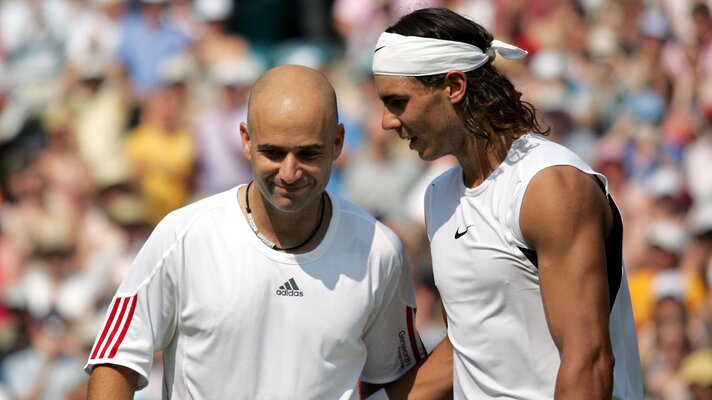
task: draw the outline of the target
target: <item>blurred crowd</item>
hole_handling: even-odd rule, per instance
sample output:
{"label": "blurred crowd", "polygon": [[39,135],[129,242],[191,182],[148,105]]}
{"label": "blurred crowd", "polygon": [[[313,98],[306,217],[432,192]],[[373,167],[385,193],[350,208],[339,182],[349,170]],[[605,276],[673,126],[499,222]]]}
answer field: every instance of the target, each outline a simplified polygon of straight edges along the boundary
{"label": "blurred crowd", "polygon": [[[403,14],[427,6],[446,7],[472,18],[496,35],[529,51],[525,61],[496,60],[551,129],[550,139],[567,146],[608,177],[608,185],[625,221],[624,257],[631,290],[645,380],[646,399],[712,400],[712,169],[712,101],[712,1],[694,0],[186,0],[0,0],[0,399],[83,399],[87,380],[82,369],[109,302],[130,262],[155,224],[171,210],[252,179],[250,168],[242,153],[238,124],[246,119],[246,102],[251,84],[265,69],[282,64],[302,64],[321,70],[337,88],[340,121],[346,126],[346,146],[332,173],[329,190],[361,205],[395,230],[405,244],[416,281],[418,307],[417,326],[429,350],[445,335],[431,270],[421,200],[428,181],[455,164],[450,158],[424,163],[396,135],[381,128],[381,106],[370,76],[371,53],[379,33]],[[160,378],[136,396],[140,399],[160,399]],[[160,358],[157,354],[156,373],[160,377]]]}

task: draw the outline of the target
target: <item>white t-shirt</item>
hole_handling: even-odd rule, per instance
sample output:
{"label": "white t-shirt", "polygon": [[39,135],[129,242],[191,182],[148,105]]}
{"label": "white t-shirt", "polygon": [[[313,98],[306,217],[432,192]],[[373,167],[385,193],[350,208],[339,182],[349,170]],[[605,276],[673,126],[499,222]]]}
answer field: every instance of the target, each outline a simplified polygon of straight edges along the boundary
{"label": "white t-shirt", "polygon": [[287,254],[267,248],[252,232],[237,202],[237,187],[172,212],[160,223],[142,249],[121,285],[107,313],[107,320],[92,349],[86,371],[101,363],[124,365],[140,374],[140,388],[146,385],[154,352],[164,351],[164,399],[358,399],[358,380],[384,384],[398,378],[426,354],[414,326],[415,300],[412,279],[400,242],[393,232],[350,202],[332,197],[333,213],[326,235],[317,248],[305,254]]}
{"label": "white t-shirt", "polygon": [[[454,392],[457,399],[506,398],[533,400],[553,398],[560,357],[547,325],[542,302],[534,251],[527,244],[519,228],[519,214],[525,190],[531,179],[542,169],[556,165],[569,165],[596,176],[607,190],[606,180],[564,147],[534,135],[525,135],[514,142],[506,159],[482,184],[471,189],[464,186],[461,167],[457,166],[434,180],[429,187],[425,199],[426,219],[431,246],[435,282],[440,292],[448,318],[448,334],[454,349]],[[613,395],[615,399],[642,399],[642,380],[636,335],[627,283],[621,259],[621,243],[622,226],[619,218],[615,230],[605,242],[610,291],[615,297],[611,299],[610,332],[615,360]]]}

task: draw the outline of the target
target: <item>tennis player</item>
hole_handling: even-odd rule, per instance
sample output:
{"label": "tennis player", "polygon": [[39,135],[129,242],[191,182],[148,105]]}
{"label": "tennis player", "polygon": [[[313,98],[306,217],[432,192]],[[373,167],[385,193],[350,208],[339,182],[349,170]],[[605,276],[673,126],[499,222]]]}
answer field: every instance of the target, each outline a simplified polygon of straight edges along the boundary
{"label": "tennis player", "polygon": [[[379,398],[402,398],[409,389],[454,369],[454,398],[459,399],[642,399],[642,381],[637,341],[625,271],[622,262],[622,219],[608,191],[607,179],[567,149],[543,137],[548,131],[537,122],[535,109],[523,99],[510,80],[493,65],[496,56],[519,60],[527,54],[523,49],[497,40],[479,24],[446,9],[421,9],[403,17],[380,36],[374,52],[373,71],[378,92],[384,104],[382,128],[394,130],[425,161],[452,154],[460,163],[430,183],[425,199],[426,223],[431,246],[434,277],[447,313],[448,337],[423,364],[408,373],[407,379],[379,392]],[[447,356],[451,347],[453,361]]]}
{"label": "tennis player", "polygon": [[147,384],[155,352],[163,351],[163,398],[180,399],[358,399],[360,387],[364,396],[397,379],[426,355],[414,326],[415,300],[412,278],[401,245],[394,233],[355,205],[325,192],[332,163],[340,154],[345,130],[337,120],[337,103],[332,85],[319,73],[306,67],[284,66],[267,71],[251,89],[247,122],[240,125],[244,154],[251,163],[254,181],[172,212],[153,231],[115,295],[88,360],[89,399],[128,399]]}

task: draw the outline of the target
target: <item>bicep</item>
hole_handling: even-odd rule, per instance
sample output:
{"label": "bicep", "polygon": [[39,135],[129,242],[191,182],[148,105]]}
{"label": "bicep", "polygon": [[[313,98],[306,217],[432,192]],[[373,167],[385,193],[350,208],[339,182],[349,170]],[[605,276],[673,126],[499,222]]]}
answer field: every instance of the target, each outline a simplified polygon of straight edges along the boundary
{"label": "bicep", "polygon": [[573,167],[552,167],[542,171],[533,178],[524,196],[520,217],[520,225],[525,238],[537,251],[540,285],[548,326],[559,350],[563,352],[567,347],[580,348],[589,340],[607,347],[609,302],[605,252],[605,239],[611,226],[612,216],[605,194],[594,178]]}

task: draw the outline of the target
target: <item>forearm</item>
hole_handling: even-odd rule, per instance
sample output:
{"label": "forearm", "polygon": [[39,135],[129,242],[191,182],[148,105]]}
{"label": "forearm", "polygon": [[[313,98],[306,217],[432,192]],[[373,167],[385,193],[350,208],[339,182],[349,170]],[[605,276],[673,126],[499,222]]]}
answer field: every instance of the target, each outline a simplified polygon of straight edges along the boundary
{"label": "forearm", "polygon": [[612,395],[613,381],[613,357],[610,352],[600,351],[588,357],[569,357],[563,356],[557,377],[555,392],[555,400],[581,399],[590,399],[594,400],[603,399],[611,399]]}
{"label": "forearm", "polygon": [[453,362],[452,347],[447,336],[433,351],[428,357],[410,370],[400,379],[387,388],[388,397],[393,400],[400,399],[406,399],[413,400],[422,399],[426,400],[445,399],[452,398],[453,372]]}
{"label": "forearm", "polygon": [[92,372],[89,380],[88,391],[88,400],[128,400],[132,399],[138,382],[138,375],[136,372],[124,367],[113,365],[102,365],[96,367]]}

